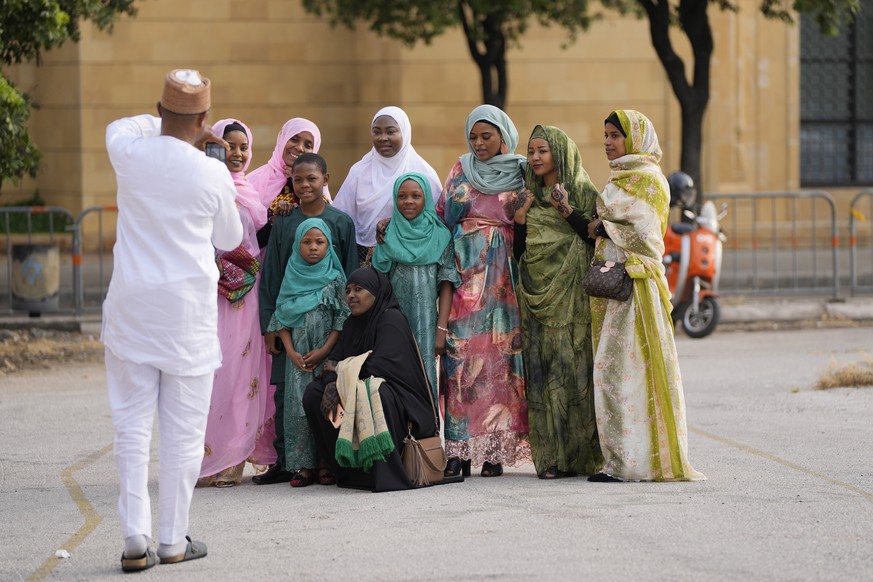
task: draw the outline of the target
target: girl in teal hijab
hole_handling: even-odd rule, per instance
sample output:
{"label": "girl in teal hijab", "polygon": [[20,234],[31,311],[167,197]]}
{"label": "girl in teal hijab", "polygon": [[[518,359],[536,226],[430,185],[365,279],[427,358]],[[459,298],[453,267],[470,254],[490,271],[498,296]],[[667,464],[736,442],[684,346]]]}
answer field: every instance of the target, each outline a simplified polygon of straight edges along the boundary
{"label": "girl in teal hijab", "polygon": [[[451,239],[451,233],[436,213],[430,185],[425,176],[419,173],[407,173],[402,175],[395,181],[393,191],[394,205],[392,218],[383,240],[374,252],[372,266],[384,273],[389,272],[392,261],[412,265],[424,265],[437,262],[444,252]],[[416,183],[423,196],[423,210],[412,218],[408,218],[398,207],[398,195],[403,184],[408,180]],[[413,188],[409,196],[416,196]]]}
{"label": "girl in teal hijab", "polygon": [[[345,275],[338,257],[333,248],[331,230],[321,218],[308,218],[301,223],[296,230],[292,253],[287,265],[276,304],[276,309],[266,331],[278,332],[286,354],[283,434],[276,436],[285,440],[285,467],[294,473],[290,484],[298,488],[315,482],[316,450],[302,404],[303,391],[322,371],[322,364],[338,340],[344,323],[350,312],[345,300]],[[327,470],[323,467],[318,473],[322,474]]]}
{"label": "girl in teal hijab", "polygon": [[452,236],[435,211],[430,184],[424,175],[417,173],[406,173],[395,181],[393,191],[394,204],[393,213],[382,242],[377,244],[371,265],[388,276],[402,311],[406,316],[420,349],[435,402],[438,398],[437,389],[435,357],[445,351],[446,334],[453,290],[461,281],[455,266]]}

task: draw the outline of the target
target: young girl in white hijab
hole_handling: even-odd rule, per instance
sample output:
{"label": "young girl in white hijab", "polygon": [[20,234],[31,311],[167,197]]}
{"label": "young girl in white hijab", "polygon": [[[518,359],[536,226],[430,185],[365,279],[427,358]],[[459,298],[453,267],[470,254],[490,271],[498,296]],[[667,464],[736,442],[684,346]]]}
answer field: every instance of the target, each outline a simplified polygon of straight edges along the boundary
{"label": "young girl in white hijab", "polygon": [[412,134],[411,125],[407,115],[400,107],[390,106],[378,110],[371,123],[371,135],[373,147],[362,159],[352,166],[346,179],[337,193],[333,206],[349,215],[354,222],[361,266],[369,265],[376,239],[377,223],[391,217],[393,208],[393,188],[395,180],[405,173],[416,172],[424,175],[430,184],[434,199],[438,199],[442,191],[442,184],[435,170],[419,155],[411,144]]}

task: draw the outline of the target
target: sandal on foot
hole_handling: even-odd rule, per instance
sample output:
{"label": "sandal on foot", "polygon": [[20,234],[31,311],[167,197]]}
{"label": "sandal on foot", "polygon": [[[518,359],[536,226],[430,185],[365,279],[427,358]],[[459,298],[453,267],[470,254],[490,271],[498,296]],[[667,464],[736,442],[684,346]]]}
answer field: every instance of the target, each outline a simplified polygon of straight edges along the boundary
{"label": "sandal on foot", "polygon": [[205,543],[192,540],[189,536],[185,536],[188,544],[184,553],[168,557],[162,557],[160,560],[161,564],[171,564],[203,558],[207,555],[207,547]]}
{"label": "sandal on foot", "polygon": [[322,467],[318,469],[317,479],[320,485],[330,486],[336,484],[336,478],[333,474],[327,467]]}
{"label": "sandal on foot", "polygon": [[547,480],[558,479],[564,477],[564,474],[560,471],[556,465],[552,465],[544,471],[537,476],[541,479]]}
{"label": "sandal on foot", "polygon": [[311,469],[303,468],[294,473],[290,480],[290,486],[296,488],[308,486],[316,482],[316,477]]}
{"label": "sandal on foot", "polygon": [[482,467],[481,474],[482,477],[497,477],[503,475],[503,470],[502,463],[493,464],[489,462],[485,462]]}
{"label": "sandal on foot", "polygon": [[144,555],[138,558],[126,558],[122,554],[121,561],[121,569],[125,572],[132,572],[145,570],[153,567],[156,563],[156,557],[154,553],[151,549],[147,549]]}

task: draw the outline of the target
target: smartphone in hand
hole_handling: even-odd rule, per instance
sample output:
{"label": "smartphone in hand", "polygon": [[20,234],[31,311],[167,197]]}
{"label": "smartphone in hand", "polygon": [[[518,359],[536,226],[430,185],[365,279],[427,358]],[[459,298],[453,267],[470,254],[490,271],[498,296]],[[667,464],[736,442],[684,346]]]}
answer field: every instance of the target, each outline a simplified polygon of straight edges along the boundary
{"label": "smartphone in hand", "polygon": [[222,145],[215,143],[206,143],[205,148],[205,152],[207,156],[212,157],[217,159],[223,163],[226,163],[226,149]]}

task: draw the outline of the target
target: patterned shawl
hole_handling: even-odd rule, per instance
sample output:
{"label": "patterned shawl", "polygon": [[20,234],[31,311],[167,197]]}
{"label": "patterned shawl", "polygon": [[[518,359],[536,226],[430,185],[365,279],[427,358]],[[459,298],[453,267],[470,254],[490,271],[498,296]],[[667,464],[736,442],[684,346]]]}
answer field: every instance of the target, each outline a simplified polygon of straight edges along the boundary
{"label": "patterned shawl", "polygon": [[[318,127],[312,122],[303,118],[292,118],[285,123],[278,134],[274,150],[269,161],[250,173],[249,179],[254,187],[259,191],[263,205],[268,208],[287,183],[287,178],[284,173],[285,165],[283,154],[288,141],[297,134],[307,131],[313,135],[313,152],[318,153],[321,143],[321,135]],[[325,186],[325,195],[330,202],[330,195]]]}
{"label": "patterned shawl", "polygon": [[610,180],[598,199],[597,211],[611,240],[628,258],[627,271],[635,278],[655,277],[662,295],[669,302],[669,293],[663,273],[662,258],[664,249],[663,238],[668,224],[669,202],[669,187],[659,165],[661,151],[655,130],[650,120],[641,113],[631,110],[617,110],[616,113],[626,134],[626,155],[611,161],[610,166],[612,170]]}
{"label": "patterned shawl", "polygon": [[361,468],[365,471],[370,471],[374,462],[382,460],[394,450],[395,446],[387,425],[379,391],[385,379],[370,376],[360,380],[361,369],[372,351],[368,351],[359,355],[347,358],[339,362],[336,369],[337,377],[336,381],[338,394],[345,413],[339,432],[335,450],[335,458],[341,467]]}
{"label": "patterned shawl", "polygon": [[[476,189],[485,194],[497,194],[520,189],[523,185],[523,171],[526,161],[525,157],[514,153],[518,143],[518,131],[507,114],[498,108],[491,105],[484,104],[475,108],[468,116],[465,125],[465,137],[470,153],[460,156],[461,165],[465,176]],[[469,140],[469,135],[474,124],[480,121],[485,121],[497,127],[505,144],[500,153],[485,161],[478,159]]]}
{"label": "patterned shawl", "polygon": [[[291,256],[286,267],[276,305],[275,316],[281,326],[288,329],[300,327],[304,325],[304,315],[318,306],[325,287],[344,272],[338,257],[333,247],[331,230],[321,218],[308,218],[297,227]],[[301,256],[300,245],[305,233],[312,228],[320,230],[328,240],[328,252],[317,264],[310,264]]]}
{"label": "patterned shawl", "polygon": [[353,165],[338,192],[334,206],[352,217],[355,227],[356,241],[360,246],[373,247],[376,243],[376,225],[381,220],[392,215],[392,187],[397,177],[405,173],[414,172],[424,175],[432,186],[432,196],[439,196],[442,190],[442,184],[436,172],[425,159],[420,156],[412,145],[412,130],[410,121],[406,113],[398,107],[389,106],[381,109],[376,113],[371,121],[370,129],[380,116],[388,116],[395,120],[400,130],[402,141],[401,149],[392,157],[385,157],[378,153],[374,147],[357,162]]}
{"label": "patterned shawl", "polygon": [[[581,298],[581,280],[587,271],[593,251],[549,202],[551,187],[546,187],[542,178],[536,176],[529,165],[525,175],[527,188],[534,194],[535,200],[527,215],[527,234],[525,251],[521,261],[521,284],[519,288],[519,298],[528,312],[545,325],[558,327],[573,323],[589,323],[590,317],[588,301]],[[537,125],[529,139],[542,138],[549,142],[558,173],[558,180],[568,192],[569,205],[587,219],[591,220],[598,192],[582,165],[581,155],[574,141],[559,128]]]}
{"label": "patterned shawl", "polygon": [[[402,175],[395,181],[393,189],[394,210],[383,243],[376,246],[372,260],[372,266],[383,273],[389,272],[394,262],[409,265],[425,265],[437,263],[451,240],[451,233],[436,213],[430,186],[426,177],[418,173],[408,173]],[[420,214],[411,220],[407,220],[397,207],[399,189],[406,180],[414,180],[422,189],[424,196],[424,208]]]}

